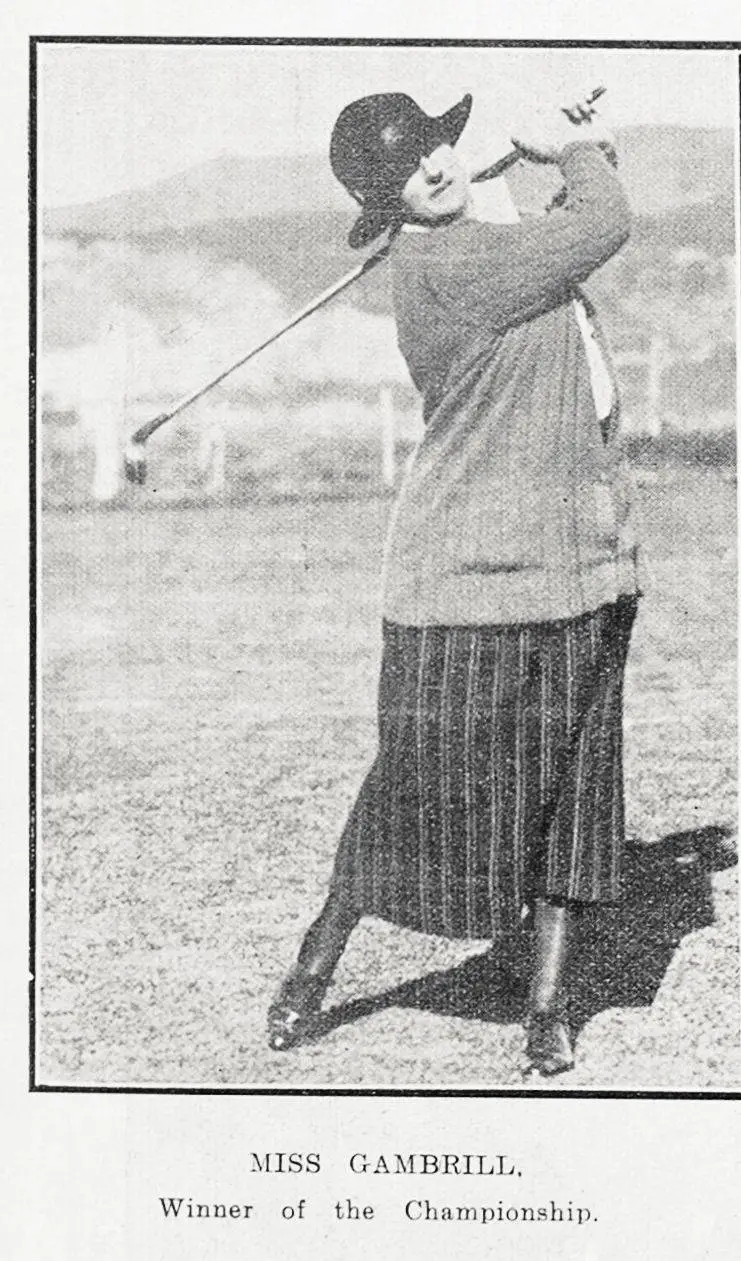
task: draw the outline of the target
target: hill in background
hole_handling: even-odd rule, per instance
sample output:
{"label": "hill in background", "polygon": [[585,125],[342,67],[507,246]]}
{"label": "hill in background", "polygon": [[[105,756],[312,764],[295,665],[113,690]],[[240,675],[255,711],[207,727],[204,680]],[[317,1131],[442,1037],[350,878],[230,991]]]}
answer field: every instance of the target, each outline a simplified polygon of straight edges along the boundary
{"label": "hill in background", "polygon": [[[359,260],[345,240],[354,216],[350,201],[333,177],[325,155],[260,159],[223,155],[156,183],[89,203],[47,210],[42,216],[45,235],[75,238],[82,243],[100,239],[136,242],[154,251],[171,249],[203,251],[221,262],[235,260],[254,269],[292,302],[303,301]],[[620,132],[621,175],[638,220],[638,236],[650,246],[657,234],[679,247],[693,246],[717,255],[734,250],[734,139],[731,130],[637,126]],[[559,180],[555,174],[523,163],[510,176],[514,196],[524,210],[544,206]],[[382,309],[387,305],[383,280],[378,276],[364,286],[363,304]]]}
{"label": "hill in background", "polygon": [[[44,231],[52,235],[75,235],[113,238],[147,235],[169,230],[176,232],[213,221],[339,214],[352,221],[352,204],[332,175],[325,154],[255,158],[224,154],[143,188],[138,188],[95,201],[45,210],[43,222]],[[709,202],[718,197],[733,197],[734,169],[734,139],[732,130],[649,126],[624,129],[618,133],[621,177],[637,214],[660,214],[679,206]],[[522,199],[527,203],[542,184],[542,175],[533,165],[522,164],[508,176]]]}
{"label": "hill in background", "polygon": [[[207,378],[210,367],[221,368],[286,320],[287,314],[339,278],[362,257],[347,246],[347,233],[354,216],[353,205],[333,177],[324,155],[255,159],[223,155],[167,179],[95,202],[47,210],[43,216],[43,350],[53,352],[61,375],[87,379],[88,370],[58,357],[87,345],[92,352],[105,327],[121,321],[128,329],[128,368],[133,390],[166,393]],[[646,412],[646,398],[662,379],[664,405],[682,427],[703,426],[713,417],[732,415],[735,395],[735,276],[734,136],[730,130],[640,127],[619,133],[621,174],[636,215],[630,243],[589,282],[605,325],[619,354],[626,409],[640,421]],[[306,400],[310,393],[372,392],[382,380],[401,389],[408,376],[396,349],[390,310],[388,268],[379,269],[249,367],[244,388],[256,395]],[[511,174],[511,188],[522,211],[543,210],[560,184],[557,170],[522,163]],[[646,365],[653,355],[654,387]]]}

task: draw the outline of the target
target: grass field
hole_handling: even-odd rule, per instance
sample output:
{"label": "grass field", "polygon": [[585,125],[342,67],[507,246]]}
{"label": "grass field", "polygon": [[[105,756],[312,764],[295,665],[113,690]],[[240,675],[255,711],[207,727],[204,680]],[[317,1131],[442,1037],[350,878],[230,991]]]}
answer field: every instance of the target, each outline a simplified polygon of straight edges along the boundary
{"label": "grass field", "polygon": [[[517,995],[505,989],[487,946],[422,938],[370,919],[362,921],[339,967],[322,1036],[282,1058],[264,1046],[264,1015],[269,998],[322,898],[340,828],[374,749],[375,685],[379,653],[378,572],[388,501],[281,503],[229,509],[47,514],[43,525],[41,650],[43,659],[40,896],[38,906],[38,1081],[49,1084],[381,1085],[519,1086],[523,1044]],[[659,860],[662,837],[681,831],[734,827],[736,796],[735,488],[722,471],[644,471],[638,505],[649,578],[630,659],[626,704],[627,821],[634,843],[629,898],[601,938],[587,922],[579,956],[577,1067],[557,1088],[726,1088],[741,1085],[736,872],[673,867]]]}

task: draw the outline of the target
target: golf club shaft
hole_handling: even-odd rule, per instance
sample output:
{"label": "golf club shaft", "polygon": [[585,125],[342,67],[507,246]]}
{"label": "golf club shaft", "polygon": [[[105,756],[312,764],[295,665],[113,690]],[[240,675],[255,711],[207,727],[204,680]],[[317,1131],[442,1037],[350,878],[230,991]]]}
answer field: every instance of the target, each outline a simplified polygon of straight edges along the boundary
{"label": "golf club shaft", "polygon": [[134,433],[131,440],[132,444],[142,444],[160,427],[191,405],[233,373],[271,345],[287,332],[325,305],[346,288],[378,265],[388,255],[391,242],[369,257],[339,280],[331,285],[293,316],[289,321],[263,341],[249,350],[246,354],[226,368],[216,377],[197,390],[179,400],[173,408],[147,422]]}
{"label": "golf club shaft", "polygon": [[[131,442],[136,445],[143,444],[158,429],[201,398],[230,375],[266,349],[286,333],[318,310],[374,268],[387,257],[391,245],[390,241],[321,293],[291,318],[288,322],[203,386],[179,400],[168,412],[159,414],[140,427],[132,437]],[[472,182],[476,183],[495,178],[517,162],[522,155],[517,150],[513,150],[493,165],[472,175]]]}
{"label": "golf club shaft", "polygon": [[[133,446],[141,445],[163,425],[186,409],[308,317],[373,269],[388,256],[395,233],[384,246],[326,289],[298,312],[284,325],[203,386],[179,400],[168,412],[160,414],[142,425],[133,435],[130,441]],[[523,156],[519,149],[513,149],[493,164],[472,174],[471,179],[474,184],[497,178],[518,162]],[[587,99],[586,104],[590,105],[606,91],[605,87],[597,87]]]}

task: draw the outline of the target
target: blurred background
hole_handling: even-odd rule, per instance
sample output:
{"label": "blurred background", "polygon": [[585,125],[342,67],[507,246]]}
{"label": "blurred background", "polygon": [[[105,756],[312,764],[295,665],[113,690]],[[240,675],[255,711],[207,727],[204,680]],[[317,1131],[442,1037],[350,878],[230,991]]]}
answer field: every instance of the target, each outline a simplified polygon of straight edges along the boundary
{"label": "blurred background", "polygon": [[[145,491],[127,488],[120,477],[124,440],[136,427],[218,373],[359,260],[345,243],[354,207],[330,173],[326,152],[332,124],[341,107],[355,96],[378,90],[409,90],[430,113],[441,112],[466,91],[474,93],[474,111],[459,148],[473,168],[508,151],[510,135],[534,112],[573,102],[604,82],[606,113],[617,129],[621,173],[636,216],[631,242],[588,286],[615,350],[623,396],[625,442],[632,457],[732,464],[735,451],[735,173],[736,57],[702,52],[381,47],[365,48],[53,45],[40,49],[41,487],[45,507],[238,501],[291,494],[376,494],[393,487],[421,427],[418,401],[396,346],[385,268],[380,269],[234,376],[148,443],[151,478]],[[541,214],[558,186],[557,174],[522,165],[508,181],[521,212]],[[480,214],[497,190],[482,186]]]}

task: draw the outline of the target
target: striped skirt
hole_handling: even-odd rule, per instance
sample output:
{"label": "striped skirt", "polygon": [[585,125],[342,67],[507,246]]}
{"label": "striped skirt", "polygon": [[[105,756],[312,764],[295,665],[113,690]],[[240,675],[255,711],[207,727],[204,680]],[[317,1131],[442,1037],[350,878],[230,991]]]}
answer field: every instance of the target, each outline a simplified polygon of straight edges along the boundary
{"label": "striped skirt", "polygon": [[622,757],[622,712],[625,659],[638,600],[628,597],[569,621],[506,626],[410,627],[385,622],[378,708],[379,748],[340,838],[331,890],[362,915],[374,915],[414,930],[454,938],[492,938],[516,928],[536,895],[582,902],[610,902],[618,899],[624,832]]}

